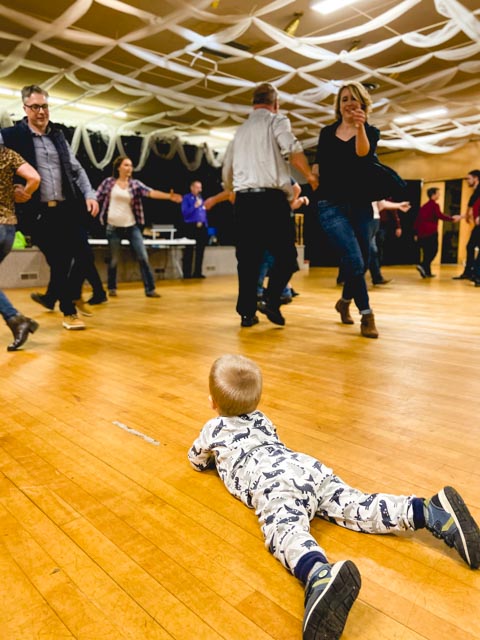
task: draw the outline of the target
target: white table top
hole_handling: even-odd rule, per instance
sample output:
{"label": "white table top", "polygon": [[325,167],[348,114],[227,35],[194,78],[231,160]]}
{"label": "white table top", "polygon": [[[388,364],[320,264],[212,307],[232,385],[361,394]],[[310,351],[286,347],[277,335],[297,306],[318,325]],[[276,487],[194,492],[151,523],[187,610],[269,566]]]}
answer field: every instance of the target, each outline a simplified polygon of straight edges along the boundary
{"label": "white table top", "polygon": [[[153,239],[143,238],[145,246],[160,247],[170,247],[191,245],[195,245],[196,241],[192,239],[188,238],[181,238],[169,239],[163,238]],[[93,238],[89,238],[89,243],[92,245],[108,245],[108,240],[104,238],[98,239]],[[129,241],[125,239],[122,239],[121,244],[124,245],[130,245]]]}

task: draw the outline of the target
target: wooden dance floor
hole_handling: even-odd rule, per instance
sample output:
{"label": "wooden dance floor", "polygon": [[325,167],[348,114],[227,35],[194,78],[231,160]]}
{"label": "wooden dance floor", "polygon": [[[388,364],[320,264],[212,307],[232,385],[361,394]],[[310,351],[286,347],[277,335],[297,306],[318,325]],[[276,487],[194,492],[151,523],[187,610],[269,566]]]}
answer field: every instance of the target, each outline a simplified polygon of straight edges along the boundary
{"label": "wooden dance floor", "polygon": [[[85,331],[64,331],[60,312],[49,313],[30,300],[31,289],[8,290],[12,303],[41,324],[21,352],[7,353],[10,331],[5,327],[1,334],[2,416],[0,431],[0,639],[5,640],[152,640],[300,640],[304,588],[266,551],[254,513],[230,496],[213,470],[201,474],[191,470],[185,454],[204,423],[213,416],[208,404],[207,376],[212,360],[224,353],[241,353],[256,360],[264,372],[264,393],[260,408],[274,421],[285,444],[318,457],[346,481],[364,490],[429,496],[448,483],[456,487],[480,522],[480,323],[480,290],[468,282],[451,280],[461,268],[442,266],[434,279],[422,281],[413,267],[386,267],[383,274],[394,282],[370,290],[380,339],[360,338],[358,314],[353,327],[341,325],[333,306],[340,295],[335,268],[317,268],[295,274],[293,284],[301,294],[283,310],[288,324],[280,329],[261,316],[259,325],[241,330],[235,310],[236,276],[218,276],[201,280],[158,282],[161,299],[145,298],[141,284],[120,285],[118,297],[95,309]],[[360,535],[316,518],[311,529],[331,561],[353,559],[362,574],[363,586],[343,633],[344,640],[480,640],[480,571],[469,570],[452,550],[425,531],[400,537]]]}

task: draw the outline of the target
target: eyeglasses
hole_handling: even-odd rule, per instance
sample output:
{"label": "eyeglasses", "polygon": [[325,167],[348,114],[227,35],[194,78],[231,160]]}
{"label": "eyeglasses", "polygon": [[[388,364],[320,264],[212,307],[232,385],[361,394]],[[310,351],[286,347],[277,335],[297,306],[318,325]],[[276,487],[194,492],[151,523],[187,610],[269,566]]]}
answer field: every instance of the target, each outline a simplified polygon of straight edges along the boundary
{"label": "eyeglasses", "polygon": [[47,111],[49,110],[49,105],[47,104],[34,104],[30,105],[24,104],[24,106],[32,110],[33,111],[38,113],[40,110]]}

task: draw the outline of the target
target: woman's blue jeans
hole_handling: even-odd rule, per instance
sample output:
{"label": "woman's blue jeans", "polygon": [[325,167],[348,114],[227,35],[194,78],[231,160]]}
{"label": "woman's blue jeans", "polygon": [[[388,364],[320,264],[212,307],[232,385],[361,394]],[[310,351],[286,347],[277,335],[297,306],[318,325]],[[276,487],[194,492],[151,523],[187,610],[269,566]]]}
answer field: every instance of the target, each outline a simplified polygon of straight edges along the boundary
{"label": "woman's blue jeans", "polygon": [[[15,233],[15,225],[4,224],[0,224],[0,264],[10,252],[14,241]],[[0,313],[5,320],[6,320],[18,314],[17,310],[13,306],[4,293],[0,289]]]}
{"label": "woman's blue jeans", "polygon": [[370,228],[373,215],[371,204],[359,205],[345,205],[335,204],[322,199],[318,204],[318,220],[321,227],[334,247],[338,252],[342,267],[342,272],[345,278],[342,296],[345,300],[353,299],[360,312],[370,310],[368,291],[364,275],[369,263]]}
{"label": "woman's blue jeans", "polygon": [[121,242],[124,238],[128,240],[135,255],[139,263],[145,290],[147,294],[155,291],[155,282],[153,274],[149,264],[147,251],[145,246],[140,228],[136,225],[128,227],[117,227],[107,224],[106,231],[106,236],[108,241],[110,253],[110,261],[108,269],[108,290],[115,290],[117,287],[117,267],[121,251]]}
{"label": "woman's blue jeans", "polygon": [[[274,259],[270,252],[267,249],[264,254],[263,261],[260,267],[259,277],[257,287],[257,297],[263,296],[264,292],[264,281],[274,264]],[[287,285],[283,290],[281,295],[286,297],[291,296],[291,288]]]}

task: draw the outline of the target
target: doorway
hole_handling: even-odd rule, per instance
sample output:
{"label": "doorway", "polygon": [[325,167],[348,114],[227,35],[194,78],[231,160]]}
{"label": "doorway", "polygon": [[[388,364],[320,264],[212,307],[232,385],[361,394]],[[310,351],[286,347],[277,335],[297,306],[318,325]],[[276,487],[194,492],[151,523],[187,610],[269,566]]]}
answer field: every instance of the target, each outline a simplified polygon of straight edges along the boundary
{"label": "doorway", "polygon": [[[456,264],[458,260],[459,232],[458,223],[447,221],[443,221],[443,227],[441,253],[441,264]],[[460,214],[461,208],[462,180],[459,179],[455,180],[447,180],[445,183],[444,213],[451,216]]]}

